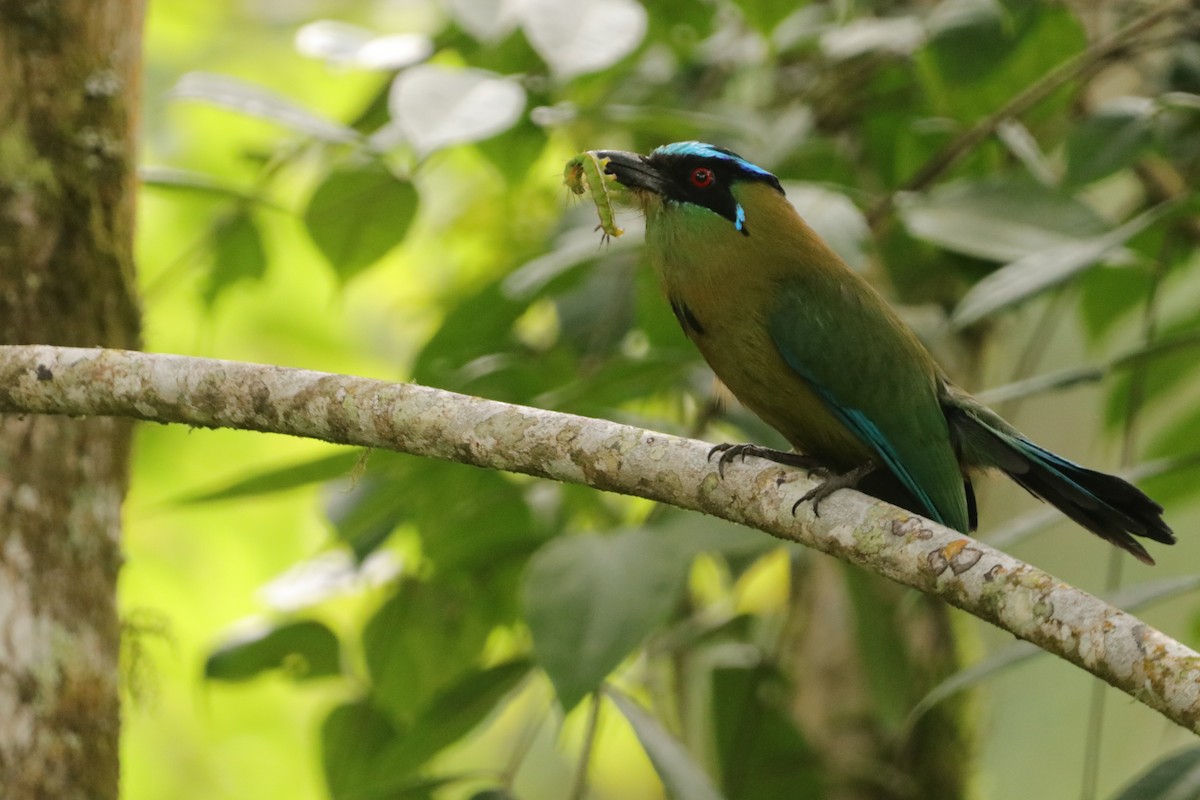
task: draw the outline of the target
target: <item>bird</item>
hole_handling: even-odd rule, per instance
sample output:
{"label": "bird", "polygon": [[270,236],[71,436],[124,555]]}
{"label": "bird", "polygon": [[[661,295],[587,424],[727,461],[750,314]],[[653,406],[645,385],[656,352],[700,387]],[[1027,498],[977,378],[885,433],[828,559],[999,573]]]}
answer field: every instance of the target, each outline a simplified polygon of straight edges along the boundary
{"label": "bird", "polygon": [[818,516],[821,501],[840,488],[857,487],[966,534],[978,523],[971,477],[995,468],[1087,529],[1151,566],[1155,561],[1135,536],[1171,545],[1176,537],[1162,518],[1163,508],[1134,485],[1116,476],[1086,468],[1033,443],[985,405],[955,385],[875,287],[840,258],[796,212],[775,175],[723,147],[694,140],[663,145],[646,155],[616,150],[593,150],[608,180],[645,215],[645,250],[677,321],[719,379],[745,407],[779,432],[793,449],[787,452],[751,444],[722,444],[712,448],[721,476],[733,458],[755,456],[825,474],[825,480],[792,507],[810,500]]}

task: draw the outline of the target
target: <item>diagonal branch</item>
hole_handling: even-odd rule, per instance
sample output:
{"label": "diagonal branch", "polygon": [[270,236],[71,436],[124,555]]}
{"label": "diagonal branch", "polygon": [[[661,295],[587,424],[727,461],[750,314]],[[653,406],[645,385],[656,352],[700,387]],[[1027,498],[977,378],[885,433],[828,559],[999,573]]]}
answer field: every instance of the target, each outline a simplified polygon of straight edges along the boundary
{"label": "diagonal branch", "polygon": [[1200,732],[1200,655],[1122,611],[1027,564],[950,529],[854,492],[839,492],[822,504],[819,518],[805,505],[794,518],[790,506],[814,484],[800,471],[753,462],[731,468],[723,481],[707,458],[708,444],[605,421],[497,402],[421,386],[272,366],[113,350],[0,345],[0,412],[124,417],[205,427],[226,427],[303,436],[337,443],[393,450],[581,484],[701,511],[812,547],[939,598],[1083,668],[1191,731]]}
{"label": "diagonal branch", "polygon": [[898,193],[921,191],[933,183],[965,156],[991,137],[1005,121],[1022,115],[1043,101],[1063,86],[1075,80],[1085,80],[1134,47],[1140,37],[1166,20],[1188,13],[1193,0],[1178,0],[1158,4],[1120,29],[1049,71],[1009,100],[1003,106],[962,133],[931,158],[894,193],[886,196],[867,212],[867,220],[872,229],[878,228],[893,209]]}

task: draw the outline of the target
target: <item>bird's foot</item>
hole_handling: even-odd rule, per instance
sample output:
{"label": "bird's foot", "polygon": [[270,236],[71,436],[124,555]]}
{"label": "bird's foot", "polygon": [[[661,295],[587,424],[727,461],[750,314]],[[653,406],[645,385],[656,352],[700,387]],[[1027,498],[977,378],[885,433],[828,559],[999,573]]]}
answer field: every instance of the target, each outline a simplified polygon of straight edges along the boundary
{"label": "bird's foot", "polygon": [[722,443],[711,448],[708,455],[710,461],[716,454],[720,453],[717,464],[719,476],[723,478],[725,468],[733,459],[740,458],[743,462],[747,456],[754,456],[788,466],[798,467],[808,470],[810,474],[816,471],[825,472],[826,468],[819,459],[803,454],[776,450],[751,444],[740,444]]}
{"label": "bird's foot", "polygon": [[792,507],[792,512],[794,516],[798,508],[805,502],[811,501],[814,515],[820,517],[819,506],[821,502],[839,489],[848,488],[855,488],[861,480],[876,469],[876,465],[871,463],[865,463],[844,473],[833,475],[801,497]]}

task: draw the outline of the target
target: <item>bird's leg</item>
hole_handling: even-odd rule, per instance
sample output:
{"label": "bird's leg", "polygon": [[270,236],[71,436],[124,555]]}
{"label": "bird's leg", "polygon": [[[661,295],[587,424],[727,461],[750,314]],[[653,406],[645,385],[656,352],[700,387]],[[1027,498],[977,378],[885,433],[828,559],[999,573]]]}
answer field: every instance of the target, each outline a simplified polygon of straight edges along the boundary
{"label": "bird's leg", "polygon": [[744,461],[747,456],[754,456],[788,466],[792,466],[806,469],[811,473],[815,471],[827,471],[826,467],[820,460],[808,455],[776,450],[751,444],[739,444],[723,443],[715,446],[710,449],[708,456],[710,461],[715,454],[720,454],[718,461],[718,473],[723,479],[725,466],[736,458],[740,458]]}
{"label": "bird's leg", "polygon": [[867,462],[841,474],[833,475],[801,497],[792,507],[792,513],[795,514],[799,506],[806,502],[811,501],[814,515],[819,517],[819,503],[841,488],[855,488],[862,479],[874,471],[876,467],[875,463]]}

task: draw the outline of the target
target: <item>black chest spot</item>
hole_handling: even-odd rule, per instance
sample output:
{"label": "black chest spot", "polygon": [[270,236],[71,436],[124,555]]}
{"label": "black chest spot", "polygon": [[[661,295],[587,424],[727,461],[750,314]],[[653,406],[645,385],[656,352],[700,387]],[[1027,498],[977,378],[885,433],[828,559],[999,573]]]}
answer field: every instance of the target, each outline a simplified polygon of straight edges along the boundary
{"label": "black chest spot", "polygon": [[689,337],[699,336],[705,334],[705,328],[685,303],[675,298],[671,298],[670,302],[673,313],[684,331]]}

